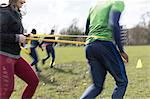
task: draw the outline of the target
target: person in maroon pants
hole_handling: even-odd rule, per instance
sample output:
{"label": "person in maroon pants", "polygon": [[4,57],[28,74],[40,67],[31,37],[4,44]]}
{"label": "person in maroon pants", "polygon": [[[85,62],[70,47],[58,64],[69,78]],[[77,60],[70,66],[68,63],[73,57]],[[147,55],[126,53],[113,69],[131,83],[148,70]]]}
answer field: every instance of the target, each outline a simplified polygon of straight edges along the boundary
{"label": "person in maroon pants", "polygon": [[13,91],[14,87],[14,75],[16,75],[26,83],[27,85],[24,90],[22,94],[21,99],[31,99],[34,94],[39,82],[38,76],[36,74],[31,67],[20,55],[20,49],[21,51],[20,45],[21,45],[25,44],[26,40],[26,38],[23,34],[23,28],[22,23],[21,21],[22,17],[20,13],[20,9],[25,2],[25,0],[9,0],[9,5],[3,4],[0,5],[0,99],[9,99]]}

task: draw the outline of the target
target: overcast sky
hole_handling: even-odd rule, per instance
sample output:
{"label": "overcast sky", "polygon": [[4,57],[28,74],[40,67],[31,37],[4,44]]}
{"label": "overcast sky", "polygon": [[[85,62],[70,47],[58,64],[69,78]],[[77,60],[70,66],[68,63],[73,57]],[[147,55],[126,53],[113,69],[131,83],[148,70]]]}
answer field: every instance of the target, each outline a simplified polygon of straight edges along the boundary
{"label": "overcast sky", "polygon": [[[26,3],[24,8],[23,9],[26,13],[25,17],[24,15],[23,18],[23,22],[25,29],[26,27],[29,33],[33,27],[37,29],[39,33],[45,33],[49,32],[52,27],[54,26],[59,30],[66,27],[71,23],[74,18],[77,18],[79,21],[79,26],[85,28],[86,19],[87,17],[90,6],[95,3],[96,0],[26,0]],[[130,28],[138,24],[140,20],[142,14],[143,14],[149,11],[150,13],[150,0],[124,0],[125,2],[125,9],[121,17],[121,21],[119,22],[123,25],[126,25],[127,28]],[[0,0],[3,1],[5,0]]]}

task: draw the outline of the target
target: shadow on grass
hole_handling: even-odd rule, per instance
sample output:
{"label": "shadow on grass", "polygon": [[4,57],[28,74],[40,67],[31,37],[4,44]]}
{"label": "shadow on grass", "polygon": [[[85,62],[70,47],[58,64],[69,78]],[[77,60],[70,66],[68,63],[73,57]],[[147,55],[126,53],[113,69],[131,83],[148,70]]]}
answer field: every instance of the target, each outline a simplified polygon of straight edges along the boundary
{"label": "shadow on grass", "polygon": [[73,75],[77,75],[77,73],[74,73],[73,69],[74,71],[73,67],[72,69],[68,69],[62,68],[53,67],[53,70],[59,73],[69,74]]}
{"label": "shadow on grass", "polygon": [[46,75],[46,76],[42,74],[37,75],[39,76],[40,82],[47,84],[53,85],[57,86],[60,85],[58,81],[52,76],[50,75]]}
{"label": "shadow on grass", "polygon": [[57,81],[57,77],[55,76],[56,72],[58,75],[61,74],[77,75],[78,74],[73,72],[74,69],[73,68],[71,69],[67,69],[63,68],[63,69],[55,67],[51,68],[43,68],[46,70],[45,73],[48,71],[48,73],[46,74],[42,73],[38,75],[41,82],[48,84],[55,85],[56,86],[60,85],[60,82]]}
{"label": "shadow on grass", "polygon": [[51,68],[48,66],[44,67],[42,71],[39,76],[40,80],[40,82],[56,86],[58,85],[59,86],[60,84],[59,77],[65,77],[65,75],[67,76],[71,76],[71,75],[73,76],[80,75],[80,72],[75,71],[78,70],[78,69],[81,65],[83,63],[77,62],[71,62],[73,63],[58,64],[57,64],[52,68]]}

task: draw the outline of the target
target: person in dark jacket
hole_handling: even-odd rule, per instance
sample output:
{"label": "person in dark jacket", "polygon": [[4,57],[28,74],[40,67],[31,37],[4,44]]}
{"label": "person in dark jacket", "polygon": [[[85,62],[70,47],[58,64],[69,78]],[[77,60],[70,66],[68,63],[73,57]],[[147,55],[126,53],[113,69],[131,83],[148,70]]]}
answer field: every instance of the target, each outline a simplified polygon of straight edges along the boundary
{"label": "person in dark jacket", "polygon": [[[50,67],[53,68],[55,60],[55,53],[54,46],[58,43],[52,42],[44,42],[44,40],[41,44],[41,45],[44,44],[45,44],[46,48],[47,56],[43,59],[42,60],[42,64],[45,64],[45,61],[50,58],[50,53],[52,57],[52,59]],[[46,37],[43,39],[55,39],[55,37]],[[54,35],[54,31],[55,33],[54,29],[52,29],[50,35]]]}
{"label": "person in dark jacket", "polygon": [[29,64],[20,56],[20,52],[21,50],[20,45],[21,45],[25,44],[26,40],[26,38],[23,34],[23,28],[22,23],[21,21],[22,17],[20,13],[20,9],[23,5],[25,2],[25,0],[9,0],[9,5],[2,4],[0,8],[0,99],[9,99],[13,91],[14,87],[14,79],[15,81],[14,75],[16,75],[21,79],[27,84],[22,94],[21,99],[31,99],[35,92],[39,82],[39,80],[36,74]]}
{"label": "person in dark jacket", "polygon": [[[38,61],[38,56],[36,50],[36,49],[38,45],[41,49],[41,47],[38,41],[34,40],[32,40],[31,43],[30,51],[30,55],[33,59],[33,63],[32,61],[31,66],[35,66],[35,69],[37,73],[41,72],[41,71],[38,67],[37,65]],[[31,33],[34,34],[36,34],[36,29],[32,29]],[[42,50],[43,50],[43,49],[42,48]]]}

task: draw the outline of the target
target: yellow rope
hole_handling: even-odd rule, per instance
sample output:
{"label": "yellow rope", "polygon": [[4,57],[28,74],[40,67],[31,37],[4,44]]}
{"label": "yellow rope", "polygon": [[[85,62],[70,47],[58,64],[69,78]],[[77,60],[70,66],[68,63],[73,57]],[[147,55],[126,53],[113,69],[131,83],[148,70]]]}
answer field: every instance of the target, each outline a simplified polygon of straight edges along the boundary
{"label": "yellow rope", "polygon": [[79,35],[55,35],[41,34],[37,34],[35,35],[30,36],[33,37],[38,37],[36,36],[45,37],[64,37],[68,38],[68,37],[72,38],[77,37],[87,38],[87,37],[100,38],[106,38],[102,36],[93,36]]}
{"label": "yellow rope", "polygon": [[[48,42],[53,42],[62,43],[73,44],[77,44],[84,45],[87,43],[85,42],[75,41],[61,40],[46,39],[40,38],[33,38],[36,37],[62,37],[69,38],[67,37],[72,38],[78,37],[85,38],[89,37],[98,38],[106,38],[102,36],[93,36],[79,35],[55,35],[41,34],[37,34],[35,35],[31,35],[31,37],[26,37],[26,38],[28,41],[27,48],[30,44],[31,40],[38,40]],[[30,49],[28,48],[26,49],[22,47],[20,48],[26,53],[30,53]]]}
{"label": "yellow rope", "polygon": [[47,39],[39,38],[26,37],[27,40],[38,40],[48,42],[55,42],[62,43],[75,44],[83,44],[84,46],[85,42],[74,41],[60,40]]}
{"label": "yellow rope", "polygon": [[31,51],[27,50],[28,49],[21,46],[21,50],[27,54],[31,53],[29,52]]}

